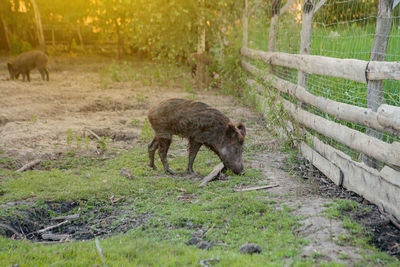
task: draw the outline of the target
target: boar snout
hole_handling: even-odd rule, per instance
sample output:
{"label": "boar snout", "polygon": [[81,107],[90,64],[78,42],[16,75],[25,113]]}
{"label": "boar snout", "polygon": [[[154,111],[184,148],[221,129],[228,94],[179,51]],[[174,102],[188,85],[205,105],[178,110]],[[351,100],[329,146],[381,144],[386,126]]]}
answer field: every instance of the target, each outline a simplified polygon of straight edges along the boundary
{"label": "boar snout", "polygon": [[239,163],[241,164],[235,164],[235,165],[230,167],[230,168],[235,174],[239,175],[243,173],[244,168],[243,163]]}

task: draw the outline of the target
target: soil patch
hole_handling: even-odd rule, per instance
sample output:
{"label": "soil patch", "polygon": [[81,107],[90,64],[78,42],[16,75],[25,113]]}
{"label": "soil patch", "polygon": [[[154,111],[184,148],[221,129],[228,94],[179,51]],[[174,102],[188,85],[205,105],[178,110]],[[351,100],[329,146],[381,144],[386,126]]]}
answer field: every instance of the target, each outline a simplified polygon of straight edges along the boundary
{"label": "soil patch", "polygon": [[395,226],[380,212],[378,207],[359,195],[342,187],[336,186],[333,182],[317,169],[311,166],[308,160],[304,159],[299,159],[294,167],[287,166],[287,168],[291,168],[300,177],[304,179],[309,179],[313,186],[311,188],[317,191],[317,193],[325,198],[347,199],[359,203],[359,208],[351,210],[341,210],[342,215],[350,217],[360,224],[364,226],[366,230],[371,236],[370,243],[385,252],[396,257],[400,258],[400,230]]}
{"label": "soil patch", "polygon": [[[143,226],[154,214],[147,212],[136,212],[134,207],[126,203],[80,203],[73,201],[64,201],[62,202],[46,202],[40,205],[28,202],[14,203],[3,205],[0,217],[0,234],[13,239],[23,239],[25,238],[34,242],[50,242],[54,241],[59,242],[65,240],[84,240],[91,239],[95,237],[107,237],[117,233],[123,233],[133,228]],[[55,225],[61,225],[43,232],[42,230]],[[79,214],[79,218],[75,219],[67,219]],[[8,209],[10,214],[6,213]]]}
{"label": "soil patch", "polygon": [[148,109],[148,104],[146,103],[141,103],[133,104],[118,102],[120,101],[101,99],[95,99],[94,102],[84,106],[79,109],[80,112],[89,112],[110,111],[123,111],[131,109]]}

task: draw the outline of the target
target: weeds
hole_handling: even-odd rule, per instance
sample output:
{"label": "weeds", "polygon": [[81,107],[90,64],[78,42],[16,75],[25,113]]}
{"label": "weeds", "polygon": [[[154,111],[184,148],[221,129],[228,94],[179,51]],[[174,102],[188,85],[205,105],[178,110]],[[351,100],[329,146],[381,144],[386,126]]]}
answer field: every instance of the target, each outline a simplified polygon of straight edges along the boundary
{"label": "weeds", "polygon": [[143,124],[142,129],[140,136],[140,142],[144,143],[148,143],[152,138],[154,136],[154,132],[149,123],[147,119],[145,119]]}

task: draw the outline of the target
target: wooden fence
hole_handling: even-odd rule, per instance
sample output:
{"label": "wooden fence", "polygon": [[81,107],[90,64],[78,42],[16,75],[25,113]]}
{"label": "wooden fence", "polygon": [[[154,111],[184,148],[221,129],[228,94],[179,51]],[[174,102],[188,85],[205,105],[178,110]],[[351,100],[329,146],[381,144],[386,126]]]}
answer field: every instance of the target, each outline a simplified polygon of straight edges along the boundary
{"label": "wooden fence", "polygon": [[[382,79],[400,80],[400,62],[385,62],[385,53],[391,28],[391,13],[393,0],[379,0],[375,37],[369,61],[353,59],[342,59],[329,57],[309,55],[313,28],[313,16],[327,1],[321,0],[317,3],[312,0],[305,0],[303,4],[301,37],[299,54],[292,54],[280,52],[275,52],[276,29],[279,18],[294,1],[290,0],[280,9],[276,10],[276,6],[280,6],[281,0],[273,0],[270,24],[268,50],[267,52],[248,48],[248,17],[253,12],[255,7],[248,12],[248,0],[244,0],[243,11],[243,39],[241,51],[242,59],[242,68],[250,74],[247,83],[259,93],[257,97],[263,97],[265,90],[269,90],[255,80],[261,80],[269,84],[268,88],[274,88],[278,91],[297,99],[297,103],[304,103],[332,116],[337,120],[355,123],[367,127],[366,133],[351,128],[325,117],[320,116],[306,110],[303,105],[296,104],[281,97],[282,105],[288,114],[308,131],[310,129],[362,153],[365,157],[363,162],[356,161],[341,151],[333,147],[314,135],[307,142],[303,141],[299,143],[299,149],[303,156],[335,183],[357,193],[378,206],[396,225],[400,227],[400,143],[395,141],[391,143],[382,141],[380,135],[384,132],[400,138],[400,107],[387,105],[373,94],[380,96],[382,89]],[[305,80],[308,74],[315,74],[346,79],[366,84],[368,88],[368,104],[366,108],[339,102],[310,93],[307,89]],[[273,72],[275,65],[299,70],[297,84],[278,77]],[[270,65],[269,70],[262,70],[254,66],[253,61],[261,61]],[[380,160],[384,165],[383,169],[376,168],[376,164],[370,162]],[[381,134],[371,134],[368,129],[372,129]]]}

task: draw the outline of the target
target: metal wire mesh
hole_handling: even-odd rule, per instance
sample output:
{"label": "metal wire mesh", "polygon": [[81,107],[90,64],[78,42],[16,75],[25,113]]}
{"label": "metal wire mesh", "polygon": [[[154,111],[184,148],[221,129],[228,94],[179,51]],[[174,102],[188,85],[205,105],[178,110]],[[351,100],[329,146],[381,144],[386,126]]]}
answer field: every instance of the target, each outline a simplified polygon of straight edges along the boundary
{"label": "metal wire mesh", "polygon": [[[347,58],[365,60],[369,61],[374,38],[377,19],[377,0],[328,0],[314,15],[313,22],[313,29],[310,54],[339,58]],[[336,101],[362,107],[367,107],[367,85],[349,80],[319,75],[307,75],[306,88],[310,93]],[[297,0],[279,19],[276,30],[276,51],[297,54],[300,50],[300,35],[302,19],[302,6],[304,1]],[[256,11],[249,19],[249,48],[267,51],[270,22],[270,15],[266,10],[272,8],[269,2]],[[400,61],[400,4],[392,11],[392,28],[386,54],[386,61]],[[383,83],[383,95],[384,103],[400,107],[400,81],[386,80]],[[274,66],[274,75],[297,84],[297,70]],[[308,110],[325,118],[335,121],[362,132],[366,132],[366,127],[348,122],[341,122],[330,116],[308,105]],[[331,145],[344,151],[356,159],[360,159],[356,152],[339,143],[329,139],[324,140]],[[389,143],[400,141],[398,137],[383,132],[382,140]],[[320,0],[315,0],[314,6],[318,5]],[[282,0],[281,6],[287,2]]]}

